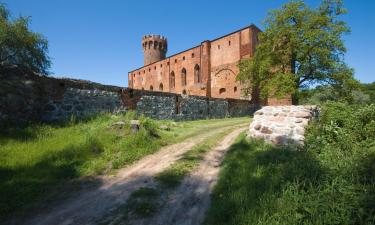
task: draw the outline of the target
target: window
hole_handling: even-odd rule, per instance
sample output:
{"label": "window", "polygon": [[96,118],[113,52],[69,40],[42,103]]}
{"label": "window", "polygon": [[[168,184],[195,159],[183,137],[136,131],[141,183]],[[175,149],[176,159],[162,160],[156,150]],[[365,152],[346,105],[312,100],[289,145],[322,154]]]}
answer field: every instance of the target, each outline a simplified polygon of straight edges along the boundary
{"label": "window", "polygon": [[186,70],[184,67],[181,72],[181,84],[182,86],[186,86],[187,82],[186,75]]}
{"label": "window", "polygon": [[173,89],[175,88],[175,75],[173,70],[170,75],[170,88]]}
{"label": "window", "polygon": [[192,52],[191,57],[194,58],[195,54],[194,56],[194,52],[193,54]]}
{"label": "window", "polygon": [[156,70],[156,66],[154,66],[154,70]]}
{"label": "window", "polygon": [[167,63],[168,67],[170,64],[168,61]]}
{"label": "window", "polygon": [[225,93],[226,91],[226,89],[224,88],[220,88],[219,90],[219,94]]}
{"label": "window", "polygon": [[228,42],[229,46],[231,45],[231,41]]}
{"label": "window", "polygon": [[163,84],[161,82],[159,86],[159,91],[163,91]]}
{"label": "window", "polygon": [[183,56],[183,60],[185,60],[185,56]]}
{"label": "window", "polygon": [[145,70],[142,72],[145,73]]}
{"label": "window", "polygon": [[140,76],[140,71],[138,73]]}
{"label": "window", "polygon": [[201,82],[200,69],[199,65],[197,63],[194,68],[194,73],[195,83],[199,83]]}
{"label": "window", "polygon": [[182,94],[186,95],[187,94],[186,90],[183,90]]}
{"label": "window", "polygon": [[149,73],[151,70],[151,68],[149,68]]}
{"label": "window", "polygon": [[234,92],[237,92],[237,87],[235,85],[234,90]]}
{"label": "window", "polygon": [[153,86],[151,84],[150,89],[152,92],[153,90]]}
{"label": "window", "polygon": [[218,45],[218,49],[220,49],[220,45]]}
{"label": "window", "polygon": [[175,63],[177,63],[177,59],[175,59]]}
{"label": "window", "polygon": [[164,65],[160,64],[160,68],[162,68],[162,66]]}

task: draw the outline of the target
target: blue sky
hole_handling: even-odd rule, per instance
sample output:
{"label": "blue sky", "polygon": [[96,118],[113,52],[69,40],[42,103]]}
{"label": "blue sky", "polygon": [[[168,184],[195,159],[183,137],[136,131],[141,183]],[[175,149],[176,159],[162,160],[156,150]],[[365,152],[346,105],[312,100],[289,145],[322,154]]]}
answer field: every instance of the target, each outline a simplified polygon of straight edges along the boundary
{"label": "blue sky", "polygon": [[[161,34],[168,37],[168,56],[196,45],[205,40],[220,36],[253,23],[262,29],[262,22],[266,15],[268,10],[278,8],[287,1],[279,0],[205,1],[201,0],[178,1],[156,0],[152,1],[130,0],[55,0],[51,1],[41,0],[0,0],[8,6],[14,18],[19,15],[31,16],[32,20],[31,29],[44,35],[49,41],[49,51],[53,64],[51,70],[54,76],[62,76],[90,80],[101,83],[122,86],[127,86],[127,72],[143,65],[143,55],[141,45],[141,37],[146,34]],[[352,30],[351,34],[344,37],[348,52],[346,56],[346,62],[355,69],[355,77],[363,82],[370,82],[375,81],[375,18],[375,0],[346,0],[345,5],[350,13],[341,18],[348,23]],[[312,6],[318,6],[321,1],[305,1]]]}

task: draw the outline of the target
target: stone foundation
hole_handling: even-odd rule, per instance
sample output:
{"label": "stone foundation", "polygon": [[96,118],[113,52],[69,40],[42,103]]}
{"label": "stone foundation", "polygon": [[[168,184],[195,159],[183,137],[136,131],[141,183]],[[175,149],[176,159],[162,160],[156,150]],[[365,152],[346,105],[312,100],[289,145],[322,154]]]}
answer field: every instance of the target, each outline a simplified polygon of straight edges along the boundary
{"label": "stone foundation", "polygon": [[315,117],[317,117],[319,112],[317,106],[266,106],[261,109],[255,112],[254,117],[250,125],[248,136],[255,138],[260,138],[277,145],[296,144],[302,145],[304,141],[304,136],[305,128],[309,121]]}

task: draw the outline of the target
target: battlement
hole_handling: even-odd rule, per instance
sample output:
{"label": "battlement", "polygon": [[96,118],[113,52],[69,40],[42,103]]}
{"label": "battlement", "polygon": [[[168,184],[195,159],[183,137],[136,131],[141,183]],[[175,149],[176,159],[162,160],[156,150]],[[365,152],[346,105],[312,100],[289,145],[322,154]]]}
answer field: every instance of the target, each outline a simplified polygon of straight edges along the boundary
{"label": "battlement", "polygon": [[167,38],[161,35],[156,35],[151,34],[143,36],[142,41],[142,45],[144,53],[144,65],[147,65],[160,60],[165,59],[166,54],[168,45],[167,44]]}
{"label": "battlement", "polygon": [[142,40],[162,40],[167,41],[167,38],[165,36],[159,35],[150,34],[148,35],[144,35],[142,38]]}

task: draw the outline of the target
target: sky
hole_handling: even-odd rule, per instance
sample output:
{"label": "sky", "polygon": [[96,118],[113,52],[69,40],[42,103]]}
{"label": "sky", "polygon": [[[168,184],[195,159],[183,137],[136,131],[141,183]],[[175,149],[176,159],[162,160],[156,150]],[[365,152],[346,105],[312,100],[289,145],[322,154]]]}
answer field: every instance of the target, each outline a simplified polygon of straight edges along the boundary
{"label": "sky", "polygon": [[[78,78],[106,84],[127,87],[127,72],[137,68],[143,66],[143,55],[141,43],[142,36],[146,34],[160,34],[166,36],[168,40],[168,56],[197,45],[203,41],[213,39],[249,25],[254,24],[263,30],[263,21],[269,10],[279,8],[288,1],[282,0],[217,0],[213,1],[201,0],[178,1],[156,0],[152,1],[132,0],[55,0],[51,1],[41,0],[0,0],[0,2],[5,3],[14,18],[20,15],[31,17],[31,30],[42,34],[49,42],[49,55],[52,59],[51,76]],[[375,74],[373,70],[375,63],[375,0],[343,0],[349,13],[341,18],[351,27],[351,34],[344,36],[345,43],[348,50],[344,60],[355,70],[355,77],[361,81],[366,83],[375,81]],[[319,5],[321,1],[305,0],[308,5],[315,7]]]}

